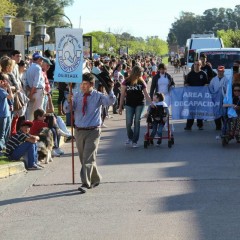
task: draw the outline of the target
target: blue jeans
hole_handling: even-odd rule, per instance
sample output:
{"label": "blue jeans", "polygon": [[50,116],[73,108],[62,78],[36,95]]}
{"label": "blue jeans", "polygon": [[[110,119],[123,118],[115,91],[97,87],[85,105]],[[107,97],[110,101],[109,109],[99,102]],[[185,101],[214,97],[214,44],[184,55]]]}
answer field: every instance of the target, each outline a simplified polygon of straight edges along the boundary
{"label": "blue jeans", "polygon": [[164,125],[163,123],[159,123],[155,121],[153,121],[152,126],[152,131],[150,135],[150,137],[154,138],[157,133],[158,137],[162,137],[162,132]]}
{"label": "blue jeans", "polygon": [[53,137],[54,146],[52,147],[56,148],[59,148],[60,139],[60,135],[58,135],[56,128],[54,128],[54,127],[49,129],[52,131]]}
{"label": "blue jeans", "polygon": [[13,160],[18,160],[23,156],[26,154],[27,154],[28,163],[27,164],[28,166],[26,167],[30,168],[34,166],[33,165],[37,163],[38,159],[37,147],[36,143],[25,142],[21,144],[15,149],[10,157]]}
{"label": "blue jeans", "polygon": [[[129,139],[132,140],[133,143],[137,143],[139,139],[140,129],[140,122],[142,113],[144,109],[144,105],[140,105],[135,107],[127,106],[127,105],[125,106],[126,112],[126,122],[127,134]],[[134,121],[134,130],[132,130],[132,129],[133,119]]]}
{"label": "blue jeans", "polygon": [[11,118],[10,116],[8,117],[0,117],[0,151],[2,151],[6,146],[7,140],[9,139],[10,133]]}

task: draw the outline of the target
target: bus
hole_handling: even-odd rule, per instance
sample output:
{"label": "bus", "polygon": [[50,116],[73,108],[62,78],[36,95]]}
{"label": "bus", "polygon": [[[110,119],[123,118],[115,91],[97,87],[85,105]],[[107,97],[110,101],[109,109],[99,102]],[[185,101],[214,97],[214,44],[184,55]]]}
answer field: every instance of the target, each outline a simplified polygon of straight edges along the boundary
{"label": "bus", "polygon": [[193,34],[192,33],[191,38],[187,39],[185,50],[185,56],[187,68],[190,69],[194,61],[195,54],[197,49],[210,48],[223,48],[224,46],[222,39],[214,37],[214,34]]}
{"label": "bus", "polygon": [[207,58],[207,62],[208,62],[211,64],[214,71],[217,71],[218,66],[224,66],[225,68],[225,75],[229,78],[233,77],[232,76],[232,71],[233,65],[235,61],[240,61],[240,48],[207,48],[205,49],[198,49],[196,52],[194,60],[195,59],[200,59],[200,55],[202,54],[206,54]]}

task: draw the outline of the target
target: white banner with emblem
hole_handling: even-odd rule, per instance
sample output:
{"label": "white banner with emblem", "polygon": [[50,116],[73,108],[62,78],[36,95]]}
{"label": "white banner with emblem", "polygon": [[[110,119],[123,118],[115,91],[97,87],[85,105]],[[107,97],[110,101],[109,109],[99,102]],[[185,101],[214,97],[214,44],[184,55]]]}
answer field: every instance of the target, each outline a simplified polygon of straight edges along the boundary
{"label": "white banner with emblem", "polygon": [[56,59],[54,75],[54,82],[61,82],[82,83],[83,58],[83,39],[82,35],[83,31],[82,29],[57,28],[55,29],[56,47]]}

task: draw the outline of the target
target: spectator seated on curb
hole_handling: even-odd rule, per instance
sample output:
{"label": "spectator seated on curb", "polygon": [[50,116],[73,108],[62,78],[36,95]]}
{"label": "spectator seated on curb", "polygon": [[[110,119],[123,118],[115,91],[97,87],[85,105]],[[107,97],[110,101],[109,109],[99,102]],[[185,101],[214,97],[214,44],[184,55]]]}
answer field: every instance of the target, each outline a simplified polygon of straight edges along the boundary
{"label": "spectator seated on curb", "polygon": [[38,144],[36,144],[40,137],[32,135],[29,134],[31,126],[32,128],[33,123],[30,121],[23,121],[21,125],[20,130],[8,140],[6,148],[6,154],[10,160],[20,160],[20,158],[26,156],[27,161],[25,161],[27,170],[39,170],[43,169],[43,165],[42,167],[38,162],[37,145]]}

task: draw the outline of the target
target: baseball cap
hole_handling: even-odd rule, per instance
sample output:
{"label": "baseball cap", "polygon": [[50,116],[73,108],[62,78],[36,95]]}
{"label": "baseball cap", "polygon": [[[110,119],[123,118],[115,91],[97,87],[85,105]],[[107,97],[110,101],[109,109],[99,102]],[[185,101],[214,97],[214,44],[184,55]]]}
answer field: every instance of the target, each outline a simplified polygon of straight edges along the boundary
{"label": "baseball cap", "polygon": [[218,71],[224,71],[225,69],[225,67],[223,66],[218,66]]}
{"label": "baseball cap", "polygon": [[27,126],[32,127],[33,126],[33,122],[32,122],[28,120],[24,121],[21,123],[21,126]]}
{"label": "baseball cap", "polygon": [[100,55],[96,54],[93,55],[94,60],[98,60],[100,57]]}
{"label": "baseball cap", "polygon": [[52,64],[49,58],[42,57],[43,61],[49,65],[53,65]]}
{"label": "baseball cap", "polygon": [[35,52],[32,56],[33,59],[37,59],[42,58],[43,60],[43,57],[39,52]]}

